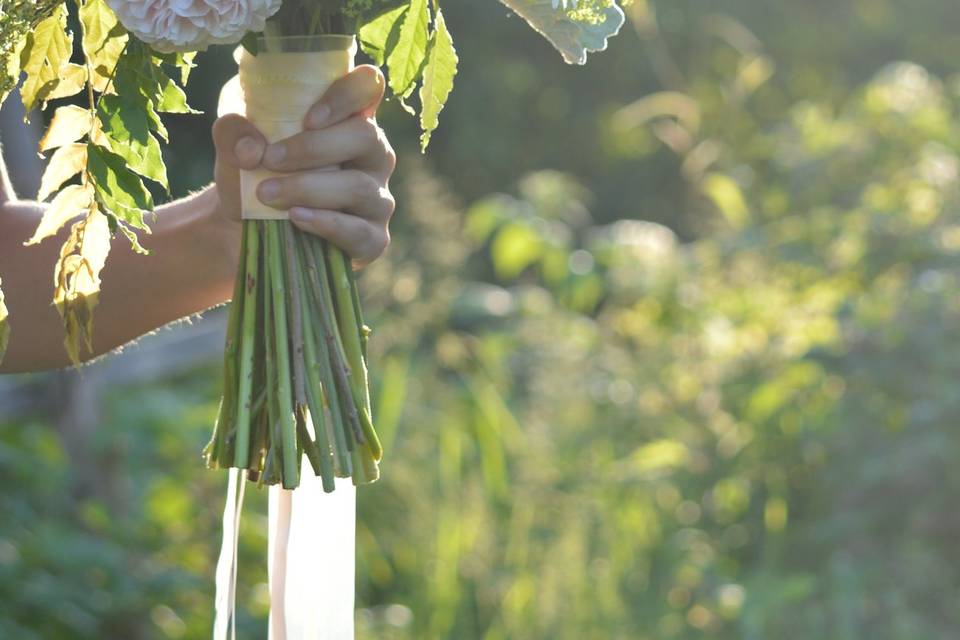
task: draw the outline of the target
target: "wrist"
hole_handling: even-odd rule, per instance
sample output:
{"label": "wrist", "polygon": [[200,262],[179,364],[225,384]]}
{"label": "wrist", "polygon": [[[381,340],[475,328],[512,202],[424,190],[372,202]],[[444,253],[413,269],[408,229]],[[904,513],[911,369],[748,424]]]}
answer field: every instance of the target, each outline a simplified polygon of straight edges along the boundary
{"label": "wrist", "polygon": [[[164,230],[173,232],[173,236],[188,241],[180,245],[179,252],[184,259],[194,266],[198,278],[222,293],[223,300],[228,300],[231,294],[240,252],[242,224],[222,215],[220,199],[215,186],[209,186],[201,191],[170,206],[179,208],[184,214],[165,217],[175,229],[169,228]],[[161,212],[160,221],[165,218]],[[155,235],[158,230],[155,226]]]}

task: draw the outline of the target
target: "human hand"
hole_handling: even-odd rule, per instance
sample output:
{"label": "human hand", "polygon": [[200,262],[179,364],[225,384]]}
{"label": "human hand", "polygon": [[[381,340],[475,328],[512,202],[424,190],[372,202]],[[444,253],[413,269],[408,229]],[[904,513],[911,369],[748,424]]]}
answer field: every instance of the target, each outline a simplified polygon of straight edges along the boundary
{"label": "human hand", "polygon": [[215,179],[219,202],[218,211],[227,219],[238,221],[241,213],[240,190],[240,170],[266,169],[289,175],[263,180],[256,194],[265,205],[289,211],[291,222],[301,229],[327,239],[348,253],[357,267],[369,264],[383,253],[390,241],[388,225],[395,206],[388,183],[396,164],[396,155],[374,117],[384,95],[385,79],[377,67],[364,64],[334,83],[305,117],[304,132],[270,145],[252,122],[234,113],[221,117],[214,123],[213,136],[217,152]]}

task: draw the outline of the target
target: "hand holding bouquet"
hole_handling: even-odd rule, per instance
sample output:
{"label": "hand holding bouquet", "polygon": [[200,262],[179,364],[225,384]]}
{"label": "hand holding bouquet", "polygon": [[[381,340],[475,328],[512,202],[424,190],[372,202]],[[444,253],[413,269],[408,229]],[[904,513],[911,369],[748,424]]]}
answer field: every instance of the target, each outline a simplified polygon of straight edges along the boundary
{"label": "hand holding bouquet", "polygon": [[[54,301],[64,320],[67,348],[75,362],[90,344],[93,314],[112,237],[120,232],[141,252],[136,233],[145,230],[153,203],[143,179],[168,187],[159,144],[168,138],[160,113],[192,113],[179,83],[186,83],[197,53],[212,44],[244,43],[240,67],[247,68],[247,115],[268,131],[269,142],[300,133],[309,107],[351,65],[353,36],[373,62],[386,69],[390,91],[408,110],[416,92],[424,149],[453,86],[458,59],[439,1],[419,0],[1,0],[0,9],[0,88],[3,98],[23,74],[21,92],[26,109],[78,94],[85,95],[87,106],[59,106],[39,149],[52,153],[38,199],[53,198],[31,242],[47,239],[75,218],[56,267]],[[315,215],[308,221],[302,208],[294,207],[298,179],[248,173],[245,183],[243,247],[228,332],[223,404],[206,460],[213,467],[242,467],[264,482],[296,487],[302,453],[330,491],[333,476],[350,476],[357,483],[375,481],[381,451],[373,426],[367,382],[365,344],[369,330],[364,326],[350,262],[336,246],[298,230],[308,226],[335,240],[346,236],[347,218]],[[624,20],[614,0],[500,0],[548,38],[570,63],[585,63],[587,51],[602,50]],[[67,28],[67,14],[75,6],[79,16],[83,64],[71,62],[74,35]],[[385,238],[372,237],[358,255],[367,259],[381,249]],[[384,197],[371,216],[382,216],[392,205]],[[0,346],[5,340],[5,311],[0,304]],[[272,168],[281,171],[294,169],[276,157]],[[357,190],[376,188],[360,176]],[[269,151],[262,162],[271,165]]]}

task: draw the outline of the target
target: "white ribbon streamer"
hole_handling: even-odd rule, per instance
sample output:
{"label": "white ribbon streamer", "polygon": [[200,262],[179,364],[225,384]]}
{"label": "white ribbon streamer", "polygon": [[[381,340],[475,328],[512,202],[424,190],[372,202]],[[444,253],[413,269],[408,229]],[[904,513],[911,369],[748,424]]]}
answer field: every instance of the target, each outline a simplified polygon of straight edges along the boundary
{"label": "white ribbon streamer", "polygon": [[[336,490],[329,494],[323,493],[322,482],[302,460],[301,486],[291,492],[275,486],[270,488],[268,559],[271,601],[269,640],[352,640],[354,636],[355,531],[356,491],[350,479],[336,478]],[[332,82],[352,69],[355,46],[349,50],[302,53],[262,53],[255,57],[239,49],[240,74],[225,85],[221,93],[218,114],[238,113],[252,120],[271,143],[300,132],[306,112],[324,94]],[[217,571],[216,615],[213,640],[235,640],[234,613],[238,530],[246,473],[231,468],[226,508],[224,512],[224,535]],[[263,170],[240,173],[244,219],[286,219],[288,214],[263,205],[254,193],[260,181],[276,174]]]}
{"label": "white ribbon streamer", "polygon": [[214,640],[227,640],[229,635],[230,640],[236,640],[235,623],[235,602],[238,536],[239,538],[239,525],[246,481],[246,470],[230,469],[227,496],[223,517],[223,537],[216,572],[215,620],[213,635]]}

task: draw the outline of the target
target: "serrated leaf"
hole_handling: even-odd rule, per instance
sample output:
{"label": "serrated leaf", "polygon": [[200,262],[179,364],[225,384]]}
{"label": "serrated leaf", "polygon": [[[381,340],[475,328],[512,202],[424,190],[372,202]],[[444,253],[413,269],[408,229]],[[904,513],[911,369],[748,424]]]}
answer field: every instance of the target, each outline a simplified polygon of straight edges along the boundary
{"label": "serrated leaf", "polygon": [[84,28],[82,44],[86,59],[93,69],[93,87],[98,92],[104,92],[128,40],[128,35],[114,13],[104,0],[88,0],[80,7],[79,16]]}
{"label": "serrated leaf", "polygon": [[44,172],[37,197],[37,201],[44,201],[62,186],[65,182],[81,172],[86,166],[86,144],[74,143],[62,146],[54,152]]}
{"label": "serrated leaf", "polygon": [[363,25],[359,31],[359,42],[363,51],[372,58],[377,66],[383,66],[388,53],[393,47],[399,36],[400,27],[402,23],[401,19],[410,8],[407,4],[388,11]]}
{"label": "serrated leaf", "polygon": [[432,132],[436,129],[439,123],[439,113],[443,108],[453,88],[454,79],[457,73],[458,57],[450,34],[446,26],[442,12],[438,10],[436,15],[434,29],[420,92],[421,106],[421,127],[423,132],[421,138],[421,150],[425,151],[429,143]]}
{"label": "serrated leaf", "polygon": [[390,89],[398,96],[407,97],[412,91],[425,59],[428,40],[429,9],[426,0],[410,0],[408,11],[404,17],[396,44],[387,56],[387,63]]}
{"label": "serrated leaf", "polygon": [[71,359],[75,364],[79,364],[81,351],[84,345],[88,352],[92,350],[93,327],[92,323],[93,311],[97,304],[100,288],[100,275],[110,249],[110,231],[107,217],[94,206],[85,218],[74,225],[68,238],[62,247],[55,273],[56,288],[53,301],[63,320],[65,331],[64,344]]}
{"label": "serrated leaf", "polygon": [[195,114],[201,113],[188,106],[185,92],[170,78],[157,69],[157,83],[159,92],[154,93],[156,111],[166,113]]}
{"label": "serrated leaf", "polygon": [[560,52],[567,63],[581,65],[586,63],[588,52],[602,51],[606,49],[608,39],[616,35],[626,20],[623,11],[614,3],[603,10],[604,21],[594,23],[577,21],[570,18],[566,11],[557,11],[552,0],[499,0],[520,16],[536,31],[545,37]]}
{"label": "serrated leaf", "polygon": [[76,217],[87,214],[93,202],[93,194],[88,186],[76,185],[70,185],[58,193],[58,194],[44,212],[37,229],[32,237],[24,245],[34,245],[49,237],[56,235],[65,224]]}
{"label": "serrated leaf", "polygon": [[21,65],[26,77],[21,89],[21,94],[25,110],[28,114],[40,102],[45,100],[60,82],[60,72],[62,67],[68,64],[72,51],[72,37],[66,32],[66,16],[65,5],[57,7],[49,17],[39,23],[36,29],[28,35],[21,57]]}
{"label": "serrated leaf", "polygon": [[169,142],[169,137],[168,132],[159,115],[153,105],[152,101],[147,101],[145,113],[150,123],[151,130],[157,133],[165,142]]}
{"label": "serrated leaf", "polygon": [[125,236],[126,236],[131,245],[132,250],[141,255],[148,255],[151,253],[141,245],[140,240],[135,231],[129,227],[121,224],[122,225],[118,225],[118,230]]}
{"label": "serrated leaf", "polygon": [[92,115],[90,111],[74,105],[59,107],[54,114],[49,128],[39,142],[39,149],[42,153],[66,144],[70,144],[79,140],[90,132],[93,121]]}
{"label": "serrated leaf", "polygon": [[139,229],[148,230],[143,217],[153,209],[152,197],[145,187],[140,177],[127,167],[125,159],[102,146],[90,143],[87,148],[88,158],[88,174],[94,185],[96,200],[107,213]]}
{"label": "serrated leaf", "polygon": [[[180,70],[181,80],[181,85],[186,85],[188,81],[192,69],[196,67],[194,60],[196,56],[196,52],[177,52],[165,53],[153,51],[152,54],[155,59],[161,62],[175,66]],[[248,32],[245,37],[241,40],[240,44],[244,46],[251,39],[255,42],[258,36],[256,32]],[[254,55],[256,53],[251,51]]]}
{"label": "serrated leaf", "polygon": [[150,124],[147,113],[137,102],[130,100],[127,95],[106,95],[101,98],[97,113],[102,129],[108,140],[111,150],[125,160],[129,168],[141,175],[157,182],[169,191],[166,169],[163,161],[159,143],[150,133],[149,128]]}
{"label": "serrated leaf", "polygon": [[60,80],[54,89],[46,96],[45,100],[50,100],[71,97],[77,94],[85,88],[87,80],[87,70],[85,66],[70,63],[61,68]]}

